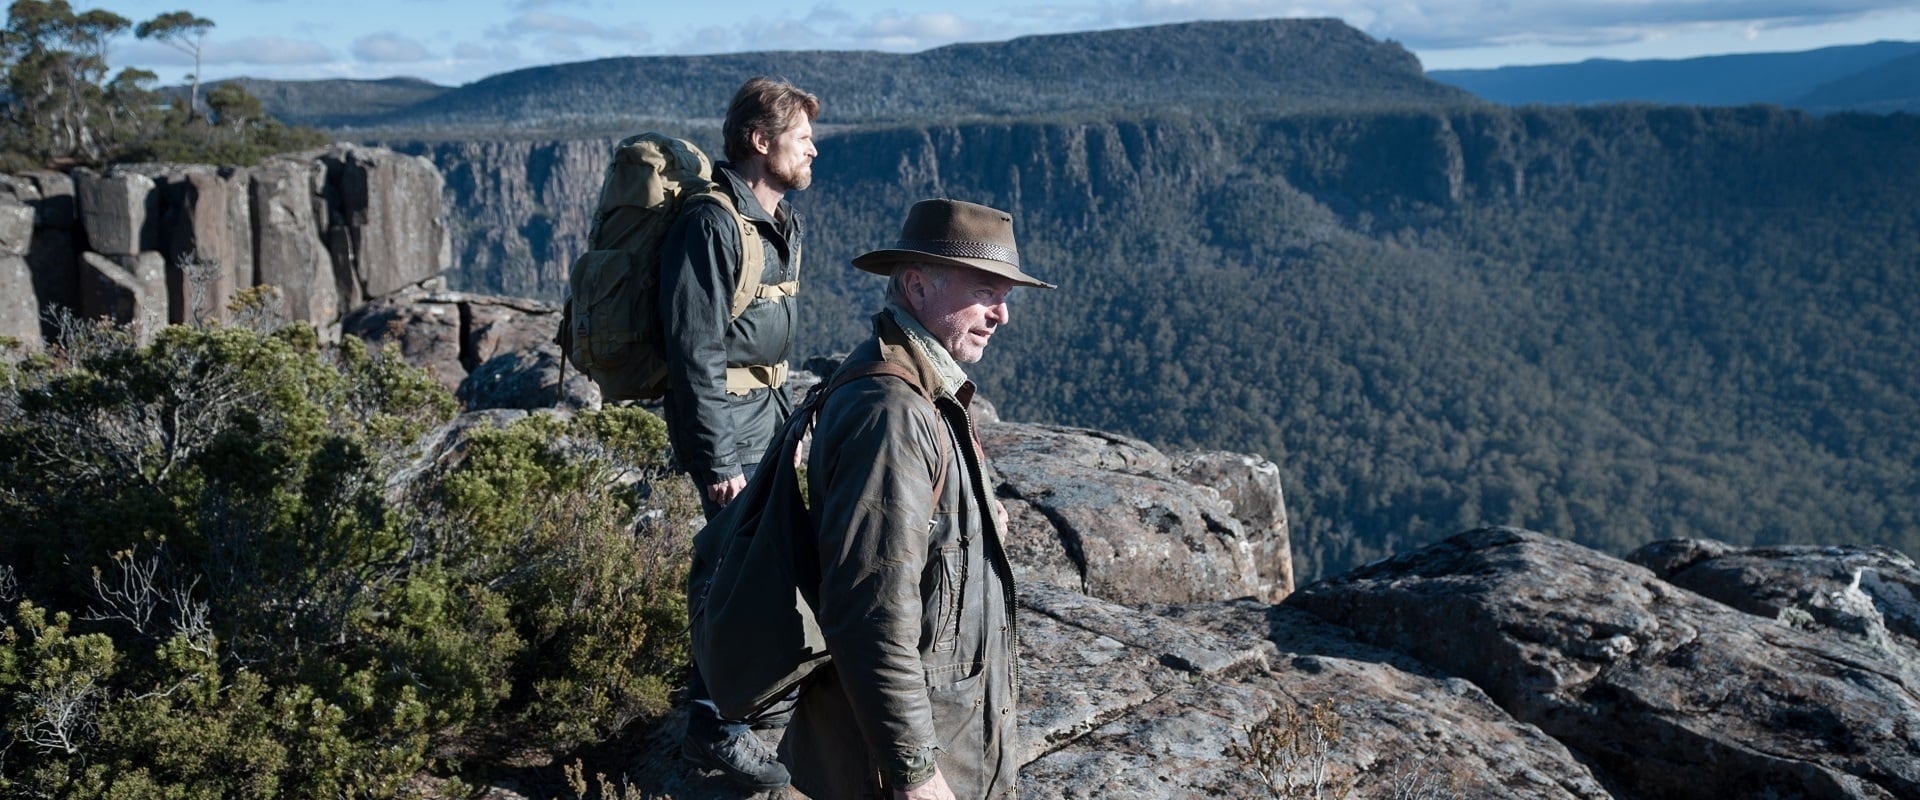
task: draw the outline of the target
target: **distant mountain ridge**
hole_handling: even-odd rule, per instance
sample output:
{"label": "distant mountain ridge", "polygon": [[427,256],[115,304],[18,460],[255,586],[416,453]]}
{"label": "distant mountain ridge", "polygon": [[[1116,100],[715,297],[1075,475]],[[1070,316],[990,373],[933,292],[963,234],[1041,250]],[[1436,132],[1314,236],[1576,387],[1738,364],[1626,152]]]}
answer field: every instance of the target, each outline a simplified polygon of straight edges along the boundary
{"label": "distant mountain ridge", "polygon": [[[957,44],[911,54],[851,51],[798,51],[615,58],[518,70],[439,92],[422,91],[418,101],[391,107],[392,86],[366,85],[370,102],[360,108],[303,99],[301,82],[285,82],[260,93],[270,112],[362,139],[472,139],[538,135],[572,137],[621,134],[650,123],[718,120],[726,99],[746,75],[781,75],[823,97],[822,125],[888,124],[933,119],[1158,111],[1205,113],[1282,110],[1345,111],[1411,106],[1430,107],[1478,103],[1465,92],[1427,80],[1416,57],[1397,44],[1381,42],[1334,19],[1287,19],[1245,22],[1199,22],[1141,28],[1023,37],[1001,42]],[[316,89],[339,90],[339,81]]]}
{"label": "distant mountain ridge", "polygon": [[306,81],[279,81],[244,77],[213,82],[207,88],[227,84],[237,84],[261,101],[264,109],[286,124],[325,127],[330,121],[343,117],[361,117],[392,112],[427,100],[447,92],[449,88],[416,78],[400,77],[376,80],[335,79]]}
{"label": "distant mountain ridge", "polygon": [[1795,105],[1815,111],[1849,110],[1920,113],[1920,45],[1915,53],[1821,85]]}
{"label": "distant mountain ridge", "polygon": [[1626,61],[1595,59],[1577,63],[1466,70],[1436,70],[1427,74],[1434,80],[1464,89],[1482,98],[1506,105],[1579,105],[1620,102],[1723,106],[1766,103],[1819,112],[1854,110],[1877,112],[1920,112],[1920,42],[1883,41],[1869,44],[1823,48],[1804,52],[1724,55],[1674,60]]}

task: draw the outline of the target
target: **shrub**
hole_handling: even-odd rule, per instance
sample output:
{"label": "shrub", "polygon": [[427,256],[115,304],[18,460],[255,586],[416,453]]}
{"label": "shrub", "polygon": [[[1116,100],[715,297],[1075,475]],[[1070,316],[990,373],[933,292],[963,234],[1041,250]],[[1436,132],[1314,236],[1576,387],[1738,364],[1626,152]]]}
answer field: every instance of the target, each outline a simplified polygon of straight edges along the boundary
{"label": "shrub", "polygon": [[404,794],[414,774],[486,759],[544,760],[662,711],[685,660],[681,585],[694,502],[684,489],[660,492],[665,435],[660,420],[640,410],[532,416],[504,427],[471,429],[450,449],[435,447],[456,407],[446,391],[391,352],[371,352],[357,340],[322,348],[312,328],[171,327],[143,348],[114,328],[69,321],[48,354],[0,365],[0,515],[9,520],[0,553],[0,794],[27,797],[386,797]]}

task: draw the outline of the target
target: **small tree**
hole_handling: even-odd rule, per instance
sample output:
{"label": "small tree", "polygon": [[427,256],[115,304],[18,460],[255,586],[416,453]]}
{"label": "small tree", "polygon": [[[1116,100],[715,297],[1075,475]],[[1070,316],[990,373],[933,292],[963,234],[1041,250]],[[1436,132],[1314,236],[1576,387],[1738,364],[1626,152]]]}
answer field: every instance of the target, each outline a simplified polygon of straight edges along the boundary
{"label": "small tree", "polygon": [[218,85],[210,91],[207,101],[213,122],[239,133],[247,124],[264,118],[263,105],[259,99],[246,91],[240,84],[231,82]]}
{"label": "small tree", "polygon": [[92,10],[76,14],[66,0],[15,0],[9,8],[7,28],[0,37],[0,58],[4,58],[7,87],[11,95],[7,105],[9,122],[28,150],[47,161],[73,158],[97,162],[107,150],[96,124],[107,104],[101,86],[108,69],[106,54],[109,39],[127,28],[130,21],[108,11]]}
{"label": "small tree", "polygon": [[198,97],[205,35],[215,26],[211,20],[196,16],[186,11],[175,11],[157,16],[153,19],[139,24],[135,29],[136,36],[142,39],[157,39],[190,56],[194,61],[194,70],[190,77],[189,111],[200,113]]}

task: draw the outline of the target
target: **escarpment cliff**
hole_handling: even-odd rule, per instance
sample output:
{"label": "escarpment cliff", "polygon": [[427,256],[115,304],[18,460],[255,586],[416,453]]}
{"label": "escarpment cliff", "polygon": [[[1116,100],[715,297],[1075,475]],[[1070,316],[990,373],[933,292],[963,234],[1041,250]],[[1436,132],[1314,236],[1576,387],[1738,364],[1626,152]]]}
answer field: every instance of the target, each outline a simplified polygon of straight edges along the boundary
{"label": "escarpment cliff", "polygon": [[[1804,194],[1847,181],[1861,166],[1849,155],[1912,127],[1912,121],[1863,117],[1821,118],[1766,108],[1617,107],[1594,109],[1439,109],[1349,114],[1255,114],[1205,118],[1159,115],[1079,121],[993,121],[856,129],[821,136],[815,186],[790,198],[808,215],[858,227],[816,225],[810,234],[817,264],[834,266],[888,235],[903,201],[937,195],[992,197],[1018,215],[1031,245],[1066,249],[1045,255],[1086,256],[1089,242],[1112,241],[1112,211],[1186,213],[1188,223],[1221,231],[1229,253],[1250,243],[1225,234],[1254,212],[1271,227],[1335,228],[1360,235],[1421,223],[1491,205],[1519,210],[1568,204],[1582,195],[1642,191],[1715,197],[1730,189],[1755,189],[1766,174],[1789,170],[1810,180],[1792,190]],[[393,148],[429,159],[446,175],[446,199],[460,249],[454,284],[463,289],[556,300],[564,291],[566,267],[584,244],[597,189],[614,137],[561,141],[394,142]],[[1295,204],[1246,203],[1250,184],[1296,193]],[[718,135],[704,125],[678,132],[718,157]],[[1176,219],[1161,218],[1145,234],[1177,236]],[[1822,175],[1803,159],[1842,163],[1840,174]],[[846,276],[834,269],[814,276],[833,288]]]}
{"label": "escarpment cliff", "polygon": [[275,287],[279,302],[261,310],[327,328],[362,302],[440,278],[452,265],[449,235],[442,212],[443,180],[430,162],[384,150],[340,144],[325,150],[274,157],[252,168],[215,168],[203,165],[127,164],[97,171],[40,172],[0,177],[0,304],[0,333],[34,346],[57,331],[59,309],[84,318],[106,317],[146,335],[168,323],[227,318],[229,302],[241,291],[258,285]]}
{"label": "escarpment cliff", "polygon": [[564,295],[568,269],[573,258],[585,250],[602,176],[617,138],[551,142],[482,141],[394,144],[397,151],[419,156],[433,163],[445,178],[444,202],[457,270],[449,276],[455,289],[557,301]]}

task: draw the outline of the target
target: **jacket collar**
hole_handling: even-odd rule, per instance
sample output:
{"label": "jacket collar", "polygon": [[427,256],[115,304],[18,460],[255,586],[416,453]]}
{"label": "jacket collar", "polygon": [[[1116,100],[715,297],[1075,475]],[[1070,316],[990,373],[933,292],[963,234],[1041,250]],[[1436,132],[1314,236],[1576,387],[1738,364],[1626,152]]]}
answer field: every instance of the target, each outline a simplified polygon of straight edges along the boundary
{"label": "jacket collar", "polygon": [[889,303],[874,319],[883,359],[904,366],[918,375],[921,386],[931,388],[930,394],[953,397],[964,405],[968,404],[973,393],[973,385],[958,364],[919,322],[909,313]]}
{"label": "jacket collar", "polygon": [[[734,199],[737,210],[748,219],[778,225],[772,213],[761,205],[756,195],[732,167],[730,162],[719,162],[714,165],[714,181],[725,184],[725,188]],[[782,217],[790,219],[792,215],[786,200],[782,199],[779,205],[784,212]]]}

